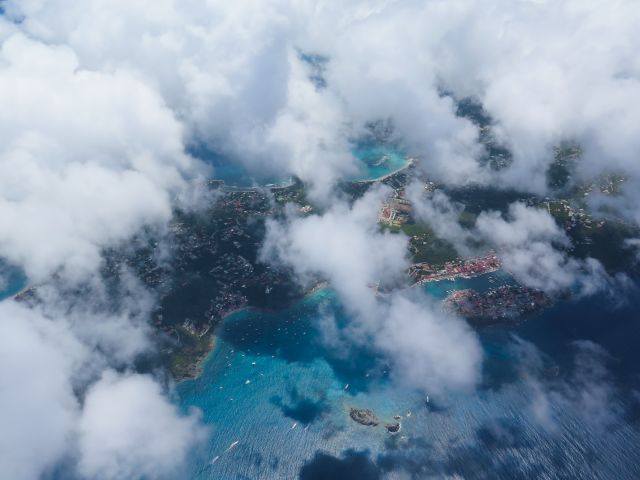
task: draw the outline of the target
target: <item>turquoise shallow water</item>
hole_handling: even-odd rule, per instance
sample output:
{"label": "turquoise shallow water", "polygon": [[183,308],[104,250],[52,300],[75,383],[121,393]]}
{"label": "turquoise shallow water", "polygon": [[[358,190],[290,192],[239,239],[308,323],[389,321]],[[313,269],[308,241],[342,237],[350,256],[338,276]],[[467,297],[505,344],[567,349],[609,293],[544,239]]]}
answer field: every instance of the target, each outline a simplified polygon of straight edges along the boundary
{"label": "turquoise shallow water", "polygon": [[24,275],[20,270],[0,261],[0,300],[13,296],[26,286],[26,279]]}
{"label": "turquoise shallow water", "polygon": [[393,172],[402,168],[407,164],[407,160],[403,152],[394,146],[382,145],[359,145],[353,151],[354,156],[360,160],[363,164],[363,168],[360,174],[349,179],[353,181],[376,179]]}
{"label": "turquoise shallow water", "polygon": [[[286,185],[292,180],[288,177],[283,177],[272,174],[261,174],[249,171],[240,163],[202,148],[193,148],[191,152],[194,156],[202,159],[213,166],[215,179],[223,180],[227,186],[244,188],[259,185]],[[355,146],[352,152],[355,157],[361,161],[361,168],[359,173],[347,180],[355,181],[376,179],[393,172],[405,166],[407,161],[402,151],[393,146],[363,144]]]}
{"label": "turquoise shallow water", "polygon": [[438,299],[444,299],[450,293],[455,290],[470,289],[470,288],[482,293],[490,289],[505,285],[513,285],[516,283],[512,277],[504,272],[499,271],[477,277],[467,278],[460,278],[453,281],[445,280],[425,284],[423,288],[427,293]]}
{"label": "turquoise shallow water", "polygon": [[[330,306],[336,302],[333,292],[325,290],[315,294],[289,310],[276,314],[242,312],[228,318],[220,332],[215,350],[206,363],[202,375],[196,380],[183,382],[177,387],[184,409],[194,405],[204,410],[204,421],[215,427],[207,456],[196,461],[194,474],[199,478],[295,478],[300,465],[297,459],[312,456],[317,449],[331,445],[330,451],[337,454],[353,442],[358,433],[346,413],[352,400],[351,391],[345,389],[351,366],[347,364],[340,366],[340,360],[336,359],[336,367],[345,371],[337,374],[320,346],[313,323],[319,308]],[[297,455],[289,455],[294,444]],[[227,451],[236,440],[238,445]],[[384,439],[383,432],[379,432],[380,440]]]}
{"label": "turquoise shallow water", "polygon": [[[190,477],[205,479],[345,478],[376,478],[402,467],[415,478],[458,474],[468,478],[639,478],[640,440],[628,386],[640,370],[634,350],[638,338],[636,309],[629,306],[611,312],[601,297],[557,305],[516,328],[489,328],[479,333],[485,354],[482,385],[476,392],[426,400],[425,394],[395,387],[383,359],[363,350],[347,356],[324,347],[316,326],[320,315],[330,313],[345,321],[346,315],[332,290],[321,290],[281,313],[241,312],[228,318],[218,330],[217,346],[207,360],[201,377],[177,385],[178,402],[186,412],[194,406],[202,410],[204,422],[212,427],[211,439],[204,450],[192,456]],[[613,415],[606,430],[597,422],[591,422],[574,404],[558,395],[550,397],[545,408],[555,422],[552,431],[535,419],[532,398],[535,392],[526,380],[538,368],[528,364],[514,339],[514,334],[536,344],[544,354],[546,366],[560,366],[559,378],[543,376],[538,382],[540,389],[553,391],[559,381],[576,382],[572,341],[579,339],[595,339],[616,356],[609,380],[611,393],[604,408],[626,413]],[[397,435],[388,434],[382,427],[364,427],[350,420],[348,412],[350,407],[372,408],[383,421],[391,421],[394,415],[402,415],[402,431]],[[487,288],[508,278],[499,273],[453,283],[428,284],[429,293],[441,298],[449,288]],[[602,319],[609,314],[605,327]]]}

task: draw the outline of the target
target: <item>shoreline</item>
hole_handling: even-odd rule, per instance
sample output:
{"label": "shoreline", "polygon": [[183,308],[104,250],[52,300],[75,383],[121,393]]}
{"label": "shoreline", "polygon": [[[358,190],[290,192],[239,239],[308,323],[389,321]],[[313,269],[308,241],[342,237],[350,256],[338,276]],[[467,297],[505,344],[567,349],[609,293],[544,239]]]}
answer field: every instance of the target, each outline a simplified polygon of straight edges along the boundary
{"label": "shoreline", "polygon": [[310,296],[324,289],[330,288],[330,285],[328,281],[321,281],[309,289],[305,291],[300,300],[304,300],[305,298]]}
{"label": "shoreline", "polygon": [[1,299],[0,300],[1,301],[5,300],[10,299],[18,301],[20,300],[20,296],[26,293],[34,287],[33,285],[26,285],[14,294],[9,294],[5,297]]}
{"label": "shoreline", "polygon": [[218,343],[218,336],[215,332],[225,320],[232,315],[241,311],[250,309],[250,307],[246,306],[240,308],[234,309],[224,314],[216,324],[210,328],[211,333],[207,333],[208,338],[209,337],[207,349],[202,355],[198,357],[193,366],[190,370],[194,373],[192,374],[186,375],[180,378],[176,378],[171,372],[169,372],[176,385],[189,380],[193,380],[199,377],[202,373],[205,364],[207,360],[214,351]]}
{"label": "shoreline", "polygon": [[[224,180],[213,178],[208,180],[211,182],[220,182],[222,191],[227,193],[240,192],[249,192],[258,191],[265,188],[274,191],[291,188],[296,185],[296,179],[292,177],[288,180],[279,184],[258,184],[250,186],[240,186],[228,185]],[[355,184],[357,185],[381,182],[416,165],[417,161],[414,157],[407,157],[404,165],[396,169],[378,177],[362,179],[345,179],[340,181],[349,184]]]}
{"label": "shoreline", "polygon": [[[249,306],[245,306],[230,311],[226,313],[220,319],[212,328],[210,347],[205,354],[197,360],[194,370],[197,374],[179,379],[173,378],[177,385],[188,380],[194,380],[200,376],[204,365],[216,348],[218,336],[216,335],[216,331],[231,315],[244,311],[261,311],[261,309]],[[321,281],[309,290],[305,291],[303,295],[289,306],[289,308],[296,303],[304,301],[322,290],[330,288],[329,282],[325,281]]]}
{"label": "shoreline", "polygon": [[430,283],[435,283],[443,281],[455,281],[459,279],[471,279],[476,278],[493,273],[503,271],[500,267],[495,269],[491,269],[480,273],[474,274],[458,274],[450,276],[445,276],[433,278],[430,278],[419,280],[412,284],[409,288],[415,288],[413,287],[423,286]]}
{"label": "shoreline", "polygon": [[347,183],[351,183],[360,185],[365,184],[372,183],[381,182],[387,179],[412,167],[417,163],[415,158],[409,156],[406,160],[406,164],[397,169],[378,177],[370,179],[352,180],[347,180]]}
{"label": "shoreline", "polygon": [[188,376],[182,379],[178,380],[174,378],[174,380],[176,383],[181,383],[182,381],[199,377],[202,374],[205,362],[208,358],[210,353],[214,351],[217,343],[217,335],[213,334],[209,335],[208,344],[207,349],[208,347],[207,353],[198,359],[193,368],[194,376]]}
{"label": "shoreline", "polygon": [[209,181],[221,182],[221,190],[226,193],[243,192],[249,192],[258,191],[262,189],[268,189],[271,191],[276,191],[290,188],[296,185],[296,181],[294,178],[291,178],[285,182],[280,183],[276,184],[271,183],[269,184],[258,184],[250,186],[242,186],[228,185],[224,180],[220,179],[212,179]]}

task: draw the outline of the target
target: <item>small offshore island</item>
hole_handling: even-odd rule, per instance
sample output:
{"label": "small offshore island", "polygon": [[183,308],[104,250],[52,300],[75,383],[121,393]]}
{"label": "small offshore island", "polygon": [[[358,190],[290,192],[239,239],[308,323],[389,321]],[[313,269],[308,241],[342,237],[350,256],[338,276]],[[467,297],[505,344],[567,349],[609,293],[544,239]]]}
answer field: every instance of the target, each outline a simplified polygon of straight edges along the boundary
{"label": "small offshore island", "polygon": [[[360,409],[350,408],[349,415],[353,421],[362,425],[375,427],[379,425],[380,422],[374,412],[369,409]],[[401,430],[401,425],[399,421],[400,416],[393,417],[396,421],[389,423],[385,423],[384,428],[390,433],[397,433]]]}
{"label": "small offshore island", "polygon": [[359,409],[351,408],[349,414],[352,420],[362,425],[367,426],[376,426],[380,423],[378,419],[375,414],[371,410],[367,409]]}

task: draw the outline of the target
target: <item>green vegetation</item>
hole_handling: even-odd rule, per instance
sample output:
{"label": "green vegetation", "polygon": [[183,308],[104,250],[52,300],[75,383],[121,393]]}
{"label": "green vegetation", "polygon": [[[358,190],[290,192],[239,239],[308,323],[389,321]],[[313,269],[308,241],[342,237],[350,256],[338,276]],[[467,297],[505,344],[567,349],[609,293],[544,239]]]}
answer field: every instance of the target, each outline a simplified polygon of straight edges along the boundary
{"label": "green vegetation", "polygon": [[469,186],[471,187],[445,188],[443,190],[452,201],[464,205],[465,209],[465,215],[470,214],[477,215],[483,211],[490,210],[496,210],[502,212],[506,212],[511,203],[519,201],[526,203],[535,199],[535,195],[511,190],[501,190],[494,188],[487,187]]}
{"label": "green vegetation", "polygon": [[575,248],[572,253],[579,258],[592,257],[598,259],[608,271],[613,272],[632,271],[635,262],[634,253],[631,249],[625,247],[625,239],[637,237],[640,233],[636,227],[614,219],[595,221],[592,228],[583,227],[572,229],[569,233]]}
{"label": "green vegetation", "polygon": [[633,251],[625,247],[625,240],[638,237],[640,233],[638,228],[619,219],[613,218],[600,219],[593,217],[583,206],[585,202],[574,202],[566,200],[550,200],[543,202],[540,206],[547,209],[561,227],[565,230],[573,245],[572,255],[581,258],[592,257],[600,261],[609,272],[630,271],[634,264]]}
{"label": "green vegetation", "polygon": [[577,163],[581,156],[582,152],[579,146],[565,143],[554,148],[554,160],[549,166],[546,173],[547,186],[552,189],[558,191],[566,188],[570,185],[571,179]]}
{"label": "green vegetation", "polygon": [[293,203],[301,206],[308,205],[309,203],[304,186],[301,181],[296,181],[293,185],[286,187],[272,189],[273,197],[277,205],[283,206],[288,203]]}
{"label": "green vegetation", "polygon": [[402,232],[409,237],[409,249],[414,263],[427,262],[438,265],[454,259],[458,257],[458,253],[452,244],[437,237],[433,231],[428,227],[424,225],[413,223],[405,224],[400,227],[382,227],[391,232]]}
{"label": "green vegetation", "polygon": [[200,336],[192,333],[182,326],[175,329],[179,336],[180,347],[172,351],[169,357],[169,368],[173,376],[177,380],[194,377],[198,374],[200,363],[212,349],[213,345],[213,335],[207,334]]}
{"label": "green vegetation", "polygon": [[476,225],[477,215],[467,210],[463,210],[460,214],[458,220],[461,226],[467,229],[471,229]]}

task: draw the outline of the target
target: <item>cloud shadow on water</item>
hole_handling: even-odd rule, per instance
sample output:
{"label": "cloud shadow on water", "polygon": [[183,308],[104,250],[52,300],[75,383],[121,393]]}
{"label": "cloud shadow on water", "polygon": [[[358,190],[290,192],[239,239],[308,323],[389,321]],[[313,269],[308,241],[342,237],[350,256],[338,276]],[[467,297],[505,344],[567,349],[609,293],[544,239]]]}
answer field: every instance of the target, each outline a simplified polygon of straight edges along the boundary
{"label": "cloud shadow on water", "polygon": [[282,413],[287,417],[307,425],[320,418],[323,414],[329,410],[329,406],[324,399],[315,400],[300,395],[296,388],[293,388],[290,393],[290,401],[288,404],[284,402],[282,397],[278,396],[271,397],[271,403],[281,409]]}
{"label": "cloud shadow on water", "polygon": [[322,452],[317,453],[313,459],[302,467],[299,474],[299,480],[350,480],[354,479],[363,480],[377,480],[381,478],[381,471],[370,458],[367,451],[360,452],[353,450],[347,450],[341,458],[335,457]]}
{"label": "cloud shadow on water", "polygon": [[339,382],[350,387],[345,391],[352,395],[366,391],[375,383],[388,381],[389,367],[385,365],[380,356],[369,349],[355,345],[350,345],[348,352],[334,350],[325,344],[316,321],[322,310],[330,309],[339,318],[343,326],[348,324],[348,317],[332,293],[328,293],[320,299],[308,297],[281,311],[271,312],[256,310],[247,311],[225,321],[219,330],[218,335],[235,350],[262,356],[274,356],[289,363],[297,363],[308,364],[319,359],[326,360]]}

